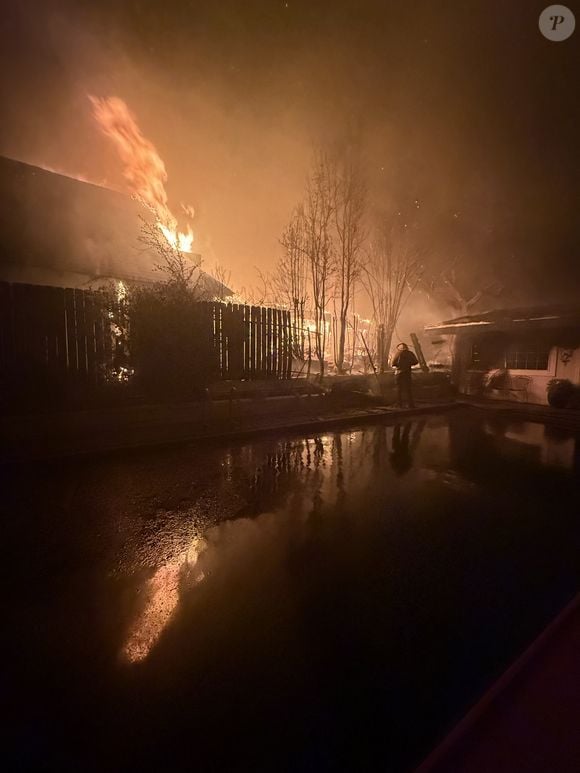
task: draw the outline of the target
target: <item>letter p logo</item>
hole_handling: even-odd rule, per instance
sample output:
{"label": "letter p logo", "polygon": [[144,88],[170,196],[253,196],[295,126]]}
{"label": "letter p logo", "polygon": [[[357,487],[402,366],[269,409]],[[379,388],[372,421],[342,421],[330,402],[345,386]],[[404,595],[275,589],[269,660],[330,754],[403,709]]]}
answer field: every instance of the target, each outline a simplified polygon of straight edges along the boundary
{"label": "letter p logo", "polygon": [[561,5],[551,5],[543,10],[539,18],[539,28],[543,36],[549,40],[556,42],[565,40],[571,36],[575,28],[575,18],[573,12],[565,6]]}

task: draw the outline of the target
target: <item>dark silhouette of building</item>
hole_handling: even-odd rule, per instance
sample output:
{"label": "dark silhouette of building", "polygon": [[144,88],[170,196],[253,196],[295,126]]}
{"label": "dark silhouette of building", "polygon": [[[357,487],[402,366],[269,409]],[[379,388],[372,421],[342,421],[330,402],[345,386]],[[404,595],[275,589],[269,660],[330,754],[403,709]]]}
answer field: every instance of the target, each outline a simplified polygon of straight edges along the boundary
{"label": "dark silhouette of building", "polygon": [[[164,277],[155,267],[160,258],[138,241],[141,224],[139,216],[147,216],[147,210],[126,194],[85,181],[76,179],[22,162],[0,156],[0,281],[79,288],[97,287],[112,279],[145,283],[157,282]],[[217,282],[204,273],[208,288],[222,289]],[[232,294],[227,289],[222,295]]]}

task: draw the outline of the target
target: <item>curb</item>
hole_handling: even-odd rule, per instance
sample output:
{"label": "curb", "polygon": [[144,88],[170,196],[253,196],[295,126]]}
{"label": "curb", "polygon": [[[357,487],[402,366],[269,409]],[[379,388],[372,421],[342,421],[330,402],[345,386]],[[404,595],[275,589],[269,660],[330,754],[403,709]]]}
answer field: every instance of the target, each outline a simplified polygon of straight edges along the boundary
{"label": "curb", "polygon": [[244,440],[260,436],[266,437],[273,434],[307,432],[319,429],[331,428],[349,425],[358,425],[370,423],[387,418],[396,419],[443,412],[459,407],[460,403],[443,403],[417,407],[413,409],[402,409],[378,408],[334,416],[322,416],[312,419],[291,421],[281,424],[240,428],[224,432],[194,432],[171,439],[144,441],[135,443],[127,442],[115,443],[97,448],[73,449],[29,455],[25,453],[19,456],[0,458],[0,466],[17,465],[67,459],[88,459],[110,454],[121,454],[150,449],[169,448],[192,443],[196,441],[211,441],[216,442]]}

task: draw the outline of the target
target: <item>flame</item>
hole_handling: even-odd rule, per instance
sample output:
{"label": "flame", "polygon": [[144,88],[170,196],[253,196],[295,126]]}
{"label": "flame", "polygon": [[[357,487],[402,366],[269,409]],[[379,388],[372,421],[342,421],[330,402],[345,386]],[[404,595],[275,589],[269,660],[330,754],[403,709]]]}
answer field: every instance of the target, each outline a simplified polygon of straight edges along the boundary
{"label": "flame", "polygon": [[[192,252],[193,233],[188,224],[186,232],[177,231],[177,222],[168,205],[168,199],[165,187],[167,176],[165,165],[153,144],[142,133],[135,118],[124,101],[117,97],[101,98],[89,96],[93,109],[93,114],[102,132],[111,139],[123,164],[123,174],[132,194],[139,198],[155,213],[158,226],[169,244],[175,249],[188,253]],[[184,211],[191,218],[194,209],[187,205],[181,205]]]}
{"label": "flame", "polygon": [[116,285],[117,291],[117,301],[120,303],[126,299],[127,295],[127,287],[123,281],[119,280]]}
{"label": "flame", "polygon": [[181,252],[186,252],[191,253],[192,249],[192,244],[194,236],[189,224],[186,232],[178,232],[175,230],[167,227],[160,222],[158,222],[158,226],[161,231],[170,245]]}

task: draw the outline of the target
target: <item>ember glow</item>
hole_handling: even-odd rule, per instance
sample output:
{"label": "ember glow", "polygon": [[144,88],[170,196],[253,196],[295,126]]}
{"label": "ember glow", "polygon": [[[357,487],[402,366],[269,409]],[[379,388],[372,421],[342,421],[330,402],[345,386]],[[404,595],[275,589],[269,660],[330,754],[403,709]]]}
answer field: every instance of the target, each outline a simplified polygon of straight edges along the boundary
{"label": "ember glow", "polygon": [[[155,147],[142,133],[135,118],[124,101],[116,97],[101,98],[89,96],[93,109],[93,114],[102,132],[112,140],[123,165],[123,174],[128,185],[130,192],[155,213],[158,227],[170,245],[181,252],[191,253],[194,235],[191,228],[188,224],[185,231],[178,231],[177,220],[170,210],[165,185],[167,174],[165,166]],[[190,218],[194,210],[187,205],[182,208]]]}
{"label": "ember glow", "polygon": [[123,281],[119,280],[116,284],[117,301],[120,303],[126,299],[127,295],[127,287]]}

